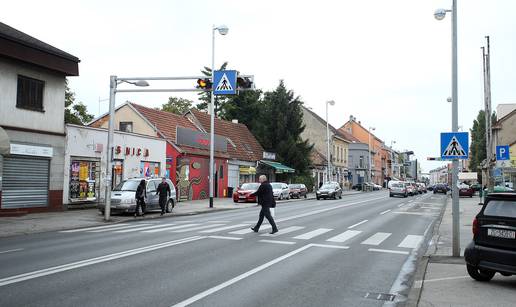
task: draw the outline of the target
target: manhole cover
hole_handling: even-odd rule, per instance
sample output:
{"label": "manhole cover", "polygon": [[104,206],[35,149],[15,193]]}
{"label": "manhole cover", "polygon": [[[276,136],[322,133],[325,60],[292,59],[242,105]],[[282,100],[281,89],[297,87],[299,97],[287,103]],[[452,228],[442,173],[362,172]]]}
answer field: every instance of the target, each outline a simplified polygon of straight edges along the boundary
{"label": "manhole cover", "polygon": [[383,293],[367,292],[365,296],[365,298],[378,300],[389,301],[393,301],[395,297],[395,295],[387,293]]}

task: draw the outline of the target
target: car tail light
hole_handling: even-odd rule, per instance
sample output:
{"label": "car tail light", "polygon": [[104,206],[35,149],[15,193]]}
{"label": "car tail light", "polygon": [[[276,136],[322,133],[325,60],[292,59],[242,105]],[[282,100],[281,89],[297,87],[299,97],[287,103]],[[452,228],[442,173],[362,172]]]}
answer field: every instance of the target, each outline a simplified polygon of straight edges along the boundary
{"label": "car tail light", "polygon": [[479,227],[477,218],[474,218],[472,225],[472,231],[474,236],[477,236],[479,233]]}

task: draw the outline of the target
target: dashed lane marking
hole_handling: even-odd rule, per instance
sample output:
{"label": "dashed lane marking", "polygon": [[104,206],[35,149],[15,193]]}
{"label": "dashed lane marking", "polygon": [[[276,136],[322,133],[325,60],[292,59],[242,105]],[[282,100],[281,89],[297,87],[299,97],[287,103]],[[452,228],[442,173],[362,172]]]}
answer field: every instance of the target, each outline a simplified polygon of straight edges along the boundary
{"label": "dashed lane marking", "polygon": [[423,236],[419,235],[407,235],[403,241],[398,245],[398,247],[407,248],[414,248],[418,247],[419,243],[423,240]]}
{"label": "dashed lane marking", "polygon": [[239,237],[220,236],[216,235],[211,235],[207,237],[210,238],[216,239],[231,240],[240,240],[244,238]]}
{"label": "dashed lane marking", "polygon": [[267,243],[282,244],[287,245],[291,245],[296,244],[296,242],[288,241],[269,240],[263,239],[264,240],[259,240],[259,242]]}
{"label": "dashed lane marking", "polygon": [[325,241],[333,242],[342,243],[362,233],[362,231],[349,230],[342,233],[327,240]]}
{"label": "dashed lane marking", "polygon": [[383,215],[391,211],[391,209],[387,209],[389,210],[386,210],[380,213],[380,215]]}
{"label": "dashed lane marking", "polygon": [[367,239],[360,244],[369,245],[379,245],[389,237],[393,233],[390,233],[378,232]]}
{"label": "dashed lane marking", "polygon": [[348,227],[348,229],[352,229],[367,222],[368,222],[367,218],[366,220],[364,220],[360,222],[355,224]]}
{"label": "dashed lane marking", "polygon": [[410,253],[406,251],[391,250],[381,249],[370,248],[369,251],[374,252],[388,253],[395,254],[400,254],[407,255]]}

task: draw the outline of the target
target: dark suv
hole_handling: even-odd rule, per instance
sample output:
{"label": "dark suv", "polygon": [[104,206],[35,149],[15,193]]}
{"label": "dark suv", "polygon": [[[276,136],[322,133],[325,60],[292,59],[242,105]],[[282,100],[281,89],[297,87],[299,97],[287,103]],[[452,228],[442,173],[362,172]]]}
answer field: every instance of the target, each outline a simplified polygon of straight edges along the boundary
{"label": "dark suv", "polygon": [[479,281],[490,281],[497,272],[505,276],[516,274],[516,193],[506,193],[492,193],[487,195],[481,211],[477,215],[473,222],[473,240],[467,247],[464,254],[467,266],[467,271],[472,278]]}
{"label": "dark suv", "polygon": [[433,193],[435,194],[440,193],[446,194],[448,190],[446,185],[442,184],[436,184],[433,189]]}

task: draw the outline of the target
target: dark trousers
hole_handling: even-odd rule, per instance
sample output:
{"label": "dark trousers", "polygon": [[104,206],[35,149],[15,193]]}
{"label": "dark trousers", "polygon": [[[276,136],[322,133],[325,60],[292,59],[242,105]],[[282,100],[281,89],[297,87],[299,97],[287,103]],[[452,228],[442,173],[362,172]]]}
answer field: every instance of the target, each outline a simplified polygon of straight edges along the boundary
{"label": "dark trousers", "polygon": [[260,211],[259,218],[259,219],[255,227],[255,230],[258,231],[264,219],[264,217],[267,218],[267,219],[272,227],[273,232],[274,231],[277,231],[277,227],[271,214],[270,209],[269,207],[263,207],[263,205]]}
{"label": "dark trousers", "polygon": [[139,208],[141,208],[142,214],[142,215],[145,214],[146,206],[144,199],[137,199],[136,203],[135,214],[138,215],[139,215]]}
{"label": "dark trousers", "polygon": [[159,204],[161,209],[161,213],[164,214],[166,212],[167,200],[168,200],[167,196],[160,196],[159,199]]}

